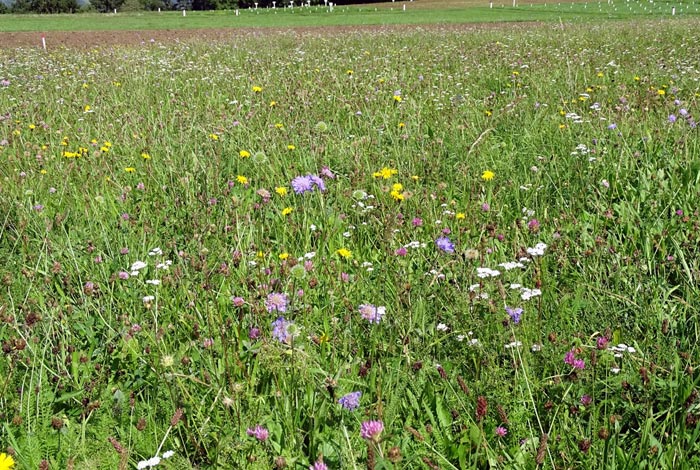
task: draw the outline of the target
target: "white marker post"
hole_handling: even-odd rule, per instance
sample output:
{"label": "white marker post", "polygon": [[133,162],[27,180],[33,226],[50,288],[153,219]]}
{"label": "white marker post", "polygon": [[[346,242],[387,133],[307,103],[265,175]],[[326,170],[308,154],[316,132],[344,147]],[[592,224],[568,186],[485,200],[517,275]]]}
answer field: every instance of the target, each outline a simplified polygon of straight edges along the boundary
{"label": "white marker post", "polygon": [[494,8],[493,7],[493,1],[490,1],[489,4],[490,9]]}
{"label": "white marker post", "polygon": [[239,16],[239,9],[236,9],[235,12],[235,16]]}
{"label": "white marker post", "polygon": [[186,17],[186,11],[184,8],[182,11],[182,16],[185,17]]}
{"label": "white marker post", "polygon": [[47,49],[46,42],[45,34],[42,34],[41,37],[42,46],[45,51]]}
{"label": "white marker post", "polygon": [[254,2],[255,10],[259,9],[258,8],[258,3],[256,2],[255,4]]}
{"label": "white marker post", "polygon": [[676,12],[676,8],[674,6],[672,9],[672,16],[675,16]]}
{"label": "white marker post", "polygon": [[273,8],[274,9],[276,9],[276,1],[274,1],[272,2]]}
{"label": "white marker post", "polygon": [[403,11],[406,11],[406,6],[407,5],[403,4]]}

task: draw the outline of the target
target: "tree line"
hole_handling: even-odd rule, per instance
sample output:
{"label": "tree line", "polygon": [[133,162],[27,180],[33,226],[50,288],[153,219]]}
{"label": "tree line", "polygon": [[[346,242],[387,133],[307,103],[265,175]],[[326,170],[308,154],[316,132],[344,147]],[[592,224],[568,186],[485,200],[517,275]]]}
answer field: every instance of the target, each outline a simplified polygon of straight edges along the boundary
{"label": "tree line", "polygon": [[[91,0],[81,3],[77,0],[11,0],[12,3],[7,4],[0,0],[0,13],[37,13],[41,14],[62,13],[73,13],[93,11],[107,13],[116,11],[133,11],[180,10],[184,9],[191,10],[228,10],[253,7],[254,2],[258,2],[258,8],[272,7],[272,0]],[[335,0],[334,3],[338,5],[356,3],[360,0]],[[277,8],[288,4],[290,0],[276,0]],[[323,0],[311,0],[311,4],[324,4]],[[368,3],[381,0],[362,0],[362,3]],[[303,0],[295,0],[296,5],[300,4]]]}

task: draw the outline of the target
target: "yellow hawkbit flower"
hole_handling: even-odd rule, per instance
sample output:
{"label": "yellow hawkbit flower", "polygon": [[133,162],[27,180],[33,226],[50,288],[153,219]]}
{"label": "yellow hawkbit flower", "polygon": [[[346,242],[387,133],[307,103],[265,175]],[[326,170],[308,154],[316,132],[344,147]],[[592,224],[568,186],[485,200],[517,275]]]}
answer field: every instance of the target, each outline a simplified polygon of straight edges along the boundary
{"label": "yellow hawkbit flower", "polygon": [[292,151],[296,149],[295,145],[291,144],[290,144],[286,146],[289,151]]}
{"label": "yellow hawkbit flower", "polygon": [[281,212],[283,216],[286,216],[293,212],[293,209],[290,207],[285,207]]}
{"label": "yellow hawkbit flower", "polygon": [[133,167],[127,167],[123,170],[125,170],[125,172],[130,173],[135,173],[136,171],[137,170]]}
{"label": "yellow hawkbit flower", "polygon": [[275,107],[277,104],[277,102],[275,101],[271,101],[269,105],[271,107]]}
{"label": "yellow hawkbit flower", "polygon": [[491,181],[495,177],[495,173],[493,171],[489,170],[486,170],[482,173],[481,178],[485,181]]}
{"label": "yellow hawkbit flower", "polygon": [[251,155],[249,151],[245,150],[240,150],[239,152],[239,156],[242,158],[249,158]]}
{"label": "yellow hawkbit flower", "polygon": [[275,188],[275,191],[278,195],[283,197],[287,195],[288,191],[289,190],[285,187],[281,186]]}
{"label": "yellow hawkbit flower", "polygon": [[209,136],[210,139],[216,141],[218,141],[220,136],[214,133],[210,133]]}
{"label": "yellow hawkbit flower", "polygon": [[597,75],[598,79],[599,78],[605,77],[604,76],[603,72],[598,72]]}
{"label": "yellow hawkbit flower", "polygon": [[31,130],[34,130],[36,127],[37,126],[33,124],[29,124],[28,128]]}
{"label": "yellow hawkbit flower", "polygon": [[354,70],[349,69],[345,71],[347,72],[345,73],[349,76],[352,76],[354,72],[352,71]]}
{"label": "yellow hawkbit flower", "polygon": [[144,160],[148,160],[152,158],[151,157],[148,153],[144,152],[142,154],[141,152],[141,156]]}
{"label": "yellow hawkbit flower", "polygon": [[84,108],[84,112],[86,113],[91,111],[91,106],[89,105],[85,105]]}
{"label": "yellow hawkbit flower", "polygon": [[281,129],[285,126],[281,123],[276,123],[275,126],[276,129]]}
{"label": "yellow hawkbit flower", "polygon": [[566,127],[566,125],[564,124],[560,124],[559,127],[559,129],[565,129]]}
{"label": "yellow hawkbit flower", "polygon": [[262,87],[258,86],[253,86],[252,89],[253,92],[256,93],[261,93],[263,89]]}
{"label": "yellow hawkbit flower", "polygon": [[659,96],[664,96],[666,94],[665,90],[661,89],[660,88],[657,92]]}
{"label": "yellow hawkbit flower", "polygon": [[466,215],[464,214],[466,213],[460,212],[455,215],[456,219],[460,220],[465,219]]}
{"label": "yellow hawkbit flower", "polygon": [[402,191],[403,189],[403,185],[400,183],[394,183],[392,186],[392,191]]}
{"label": "yellow hawkbit flower", "polygon": [[399,201],[403,201],[405,198],[403,194],[399,191],[395,190],[390,191],[390,195],[394,200]]}
{"label": "yellow hawkbit flower", "polygon": [[401,122],[398,124],[398,128],[401,129],[405,128],[405,123]]}
{"label": "yellow hawkbit flower", "polygon": [[278,255],[278,256],[280,260],[285,260],[289,258],[289,253],[285,252]]}
{"label": "yellow hawkbit flower", "polygon": [[396,103],[397,101],[397,103],[402,101],[402,97],[399,95],[394,95],[393,98]]}
{"label": "yellow hawkbit flower", "polygon": [[352,252],[346,248],[341,248],[335,251],[341,257],[346,260],[352,258]]}
{"label": "yellow hawkbit flower", "polygon": [[378,171],[373,173],[373,177],[375,178],[379,178],[388,179],[397,174],[399,172],[395,169],[392,169],[387,167],[383,167],[382,169]]}
{"label": "yellow hawkbit flower", "polygon": [[417,181],[421,178],[417,175],[412,175],[411,178],[413,181]]}
{"label": "yellow hawkbit flower", "polygon": [[237,182],[244,185],[247,185],[249,182],[248,178],[244,176],[240,175],[239,174],[236,178]]}

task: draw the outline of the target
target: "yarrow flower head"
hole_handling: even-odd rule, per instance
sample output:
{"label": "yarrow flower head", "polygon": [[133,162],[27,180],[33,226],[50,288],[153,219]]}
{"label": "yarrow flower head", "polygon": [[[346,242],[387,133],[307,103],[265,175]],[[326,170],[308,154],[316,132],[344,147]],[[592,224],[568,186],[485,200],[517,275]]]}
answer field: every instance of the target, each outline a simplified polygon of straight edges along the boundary
{"label": "yarrow flower head", "polygon": [[454,253],[455,249],[454,243],[446,236],[443,236],[436,239],[435,243],[438,248],[443,251],[447,253]]}
{"label": "yarrow flower head", "polygon": [[353,411],[359,407],[359,402],[362,394],[359,390],[355,392],[351,392],[345,395],[338,400],[338,403],[344,408],[349,411]]}
{"label": "yarrow flower head", "polygon": [[260,441],[264,441],[268,439],[269,435],[269,431],[265,428],[257,424],[254,428],[248,428],[246,432],[250,436],[254,437]]}
{"label": "yarrow flower head", "polygon": [[366,421],[361,424],[360,435],[363,439],[372,441],[377,442],[384,428],[382,421]]}
{"label": "yarrow flower head", "polygon": [[286,294],[282,293],[269,293],[265,301],[265,306],[268,312],[272,312],[275,311],[284,313],[287,309],[288,303],[288,298]]}
{"label": "yarrow flower head", "polygon": [[367,320],[371,323],[380,323],[386,312],[386,306],[375,306],[371,304],[364,304],[359,306],[359,311],[362,317]]}

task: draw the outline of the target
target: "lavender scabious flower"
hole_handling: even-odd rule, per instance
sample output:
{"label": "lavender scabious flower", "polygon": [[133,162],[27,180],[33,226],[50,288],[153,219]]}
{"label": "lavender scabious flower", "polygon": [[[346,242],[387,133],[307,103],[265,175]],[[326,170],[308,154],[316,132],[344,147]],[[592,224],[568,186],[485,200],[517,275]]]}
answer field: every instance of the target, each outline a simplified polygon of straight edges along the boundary
{"label": "lavender scabious flower", "polygon": [[363,439],[377,442],[384,428],[382,421],[366,421],[361,424],[360,435]]}
{"label": "lavender scabious flower", "polygon": [[366,319],[371,323],[380,323],[381,319],[382,319],[386,312],[386,307],[382,306],[375,306],[371,304],[364,304],[359,306],[359,310],[361,314],[362,318]]}
{"label": "lavender scabious flower", "polygon": [[272,312],[275,311],[283,313],[287,311],[288,298],[286,294],[282,293],[270,293],[267,297],[265,301],[265,306],[268,312]]}
{"label": "lavender scabious flower", "polygon": [[509,315],[514,324],[519,324],[523,310],[522,308],[513,308],[506,306],[505,309],[506,311]]}
{"label": "lavender scabious flower", "polygon": [[248,428],[246,432],[250,436],[254,437],[260,441],[264,441],[268,439],[269,435],[269,431],[265,428],[257,424],[254,428]]}
{"label": "lavender scabious flower", "polygon": [[361,395],[361,391],[355,391],[357,392],[352,392],[345,395],[338,400],[338,403],[344,408],[349,411],[353,411],[359,407],[359,402]]}
{"label": "lavender scabious flower", "polygon": [[309,192],[313,190],[313,183],[310,177],[308,176],[300,176],[296,177],[291,181],[291,185],[293,189],[296,194],[302,194],[305,192]]}
{"label": "lavender scabious flower", "polygon": [[436,246],[441,250],[447,253],[454,253],[455,249],[454,251],[455,246],[449,238],[445,236],[443,236],[438,238],[435,242]]}
{"label": "lavender scabious flower", "polygon": [[281,316],[272,322],[272,336],[276,339],[281,343],[287,344],[291,342],[292,336],[289,332],[289,327],[293,323],[288,321],[283,317]]}
{"label": "lavender scabious flower", "polygon": [[295,177],[291,182],[291,186],[296,194],[302,194],[306,192],[310,192],[316,189],[322,191],[326,190],[325,182],[319,176],[312,174],[307,174],[307,175]]}

